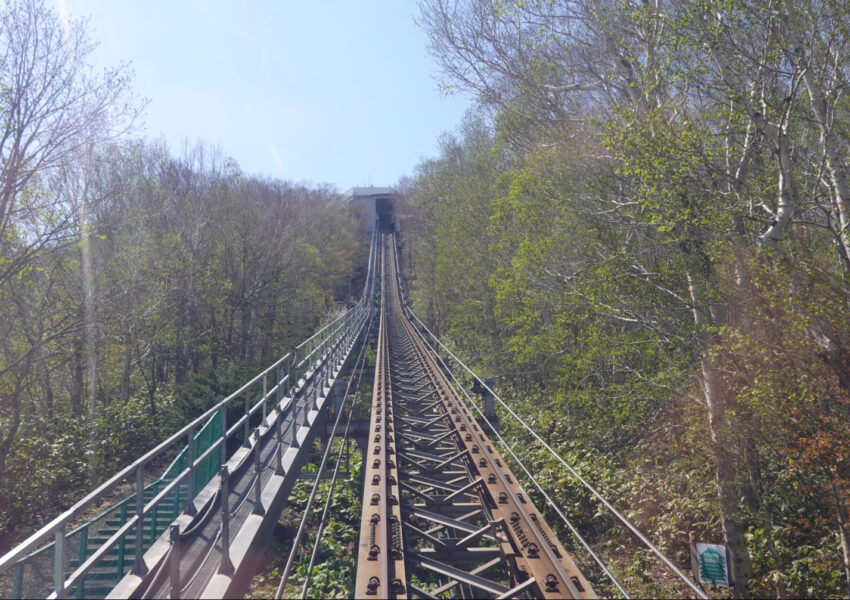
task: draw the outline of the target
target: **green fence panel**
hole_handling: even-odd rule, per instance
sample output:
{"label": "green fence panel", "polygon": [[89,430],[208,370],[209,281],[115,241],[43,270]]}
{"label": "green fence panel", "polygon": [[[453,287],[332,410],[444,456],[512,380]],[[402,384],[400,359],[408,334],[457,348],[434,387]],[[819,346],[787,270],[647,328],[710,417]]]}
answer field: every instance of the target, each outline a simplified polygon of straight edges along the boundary
{"label": "green fence panel", "polygon": [[[221,437],[222,421],[221,416],[221,412],[217,411],[207,422],[195,436],[194,445],[194,456],[199,456],[205,452],[213,443]],[[221,464],[221,452],[213,452],[197,465],[194,476],[194,488],[196,492],[201,490],[219,471]]]}

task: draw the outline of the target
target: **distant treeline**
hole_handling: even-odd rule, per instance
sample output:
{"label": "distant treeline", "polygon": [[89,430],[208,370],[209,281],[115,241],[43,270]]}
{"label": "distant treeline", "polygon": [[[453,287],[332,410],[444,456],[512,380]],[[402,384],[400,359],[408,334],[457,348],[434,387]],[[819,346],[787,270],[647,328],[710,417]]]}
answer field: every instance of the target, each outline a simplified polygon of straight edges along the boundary
{"label": "distant treeline", "polygon": [[[420,19],[443,70],[445,86],[474,92],[480,101],[457,134],[444,136],[440,156],[424,162],[402,188],[408,200],[403,235],[416,310],[496,383],[505,396],[687,569],[689,532],[699,541],[725,541],[733,551],[738,579],[734,594],[783,597],[850,594],[850,362],[850,252],[848,162],[850,147],[850,6],[838,1],[729,0],[624,2],[591,0],[504,2],[497,0],[424,0]],[[640,557],[608,543],[614,527],[567,473],[520,435],[515,438],[584,532],[611,558],[638,595],[656,595]]]}
{"label": "distant treeline", "polygon": [[247,175],[219,151],[199,143],[174,155],[161,143],[135,140],[127,133],[142,106],[134,98],[124,69],[93,76],[85,61],[92,46],[81,23],[72,22],[65,35],[55,12],[38,1],[8,2],[0,11],[0,382],[0,544],[21,536],[81,495],[92,482],[114,472],[188,419],[238,387],[250,370],[287,352],[347,301],[349,278],[364,268],[368,241],[355,217],[344,210],[332,188],[294,184]]}

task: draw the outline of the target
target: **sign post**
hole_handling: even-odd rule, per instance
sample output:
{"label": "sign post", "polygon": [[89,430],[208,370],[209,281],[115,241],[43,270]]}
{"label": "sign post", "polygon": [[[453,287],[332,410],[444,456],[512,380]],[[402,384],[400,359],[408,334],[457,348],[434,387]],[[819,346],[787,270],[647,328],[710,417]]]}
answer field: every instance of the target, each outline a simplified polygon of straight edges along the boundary
{"label": "sign post", "polygon": [[700,584],[727,587],[732,587],[732,582],[729,551],[725,545],[700,543],[691,542],[692,566],[694,573]]}

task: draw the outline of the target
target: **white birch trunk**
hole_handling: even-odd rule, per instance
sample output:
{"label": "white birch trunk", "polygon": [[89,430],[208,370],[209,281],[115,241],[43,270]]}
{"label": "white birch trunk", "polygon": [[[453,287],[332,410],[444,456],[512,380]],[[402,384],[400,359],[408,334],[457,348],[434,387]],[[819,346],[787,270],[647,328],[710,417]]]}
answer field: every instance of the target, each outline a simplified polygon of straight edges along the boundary
{"label": "white birch trunk", "polygon": [[846,213],[846,204],[850,196],[850,189],[837,151],[831,135],[827,102],[822,91],[817,85],[809,68],[804,68],[802,77],[808,94],[812,112],[820,132],[820,142],[825,158],[840,228],[839,235],[839,248],[846,268],[850,267],[850,240],[848,236],[848,217]]}
{"label": "white birch trunk", "polygon": [[[701,367],[704,392],[709,417],[708,421],[715,461],[716,481],[722,528],[726,543],[730,548],[735,576],[734,589],[735,597],[742,598],[747,596],[748,581],[752,576],[752,564],[741,524],[738,519],[738,511],[739,498],[734,456],[729,449],[728,428],[725,401],[717,368],[707,350],[701,360]],[[708,324],[708,318],[702,308],[702,299],[692,279],[688,273],[688,283],[693,309],[693,316],[697,327],[703,327]],[[706,345],[710,347],[712,341],[706,339]]]}
{"label": "white birch trunk", "polygon": [[765,133],[773,141],[777,151],[779,162],[779,172],[777,182],[777,207],[774,219],[766,230],[759,238],[760,244],[774,249],[781,239],[790,223],[793,212],[794,204],[792,174],[792,164],[790,152],[790,144],[787,132],[787,119],[780,125],[763,121]]}

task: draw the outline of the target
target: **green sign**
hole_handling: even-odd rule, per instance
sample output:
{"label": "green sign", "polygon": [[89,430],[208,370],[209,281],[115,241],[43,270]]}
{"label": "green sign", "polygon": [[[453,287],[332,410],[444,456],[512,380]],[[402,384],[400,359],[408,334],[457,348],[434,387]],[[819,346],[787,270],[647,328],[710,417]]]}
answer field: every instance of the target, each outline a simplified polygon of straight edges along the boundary
{"label": "green sign", "polygon": [[698,566],[698,575],[700,583],[718,586],[730,587],[730,576],[727,550],[724,545],[696,543],[696,555]]}

